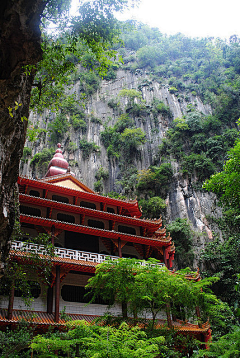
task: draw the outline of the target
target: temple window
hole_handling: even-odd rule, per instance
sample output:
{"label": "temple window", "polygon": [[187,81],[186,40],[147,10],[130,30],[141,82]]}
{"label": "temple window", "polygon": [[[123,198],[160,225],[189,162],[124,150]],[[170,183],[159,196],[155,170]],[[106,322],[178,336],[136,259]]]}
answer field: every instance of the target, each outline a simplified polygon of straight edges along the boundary
{"label": "temple window", "polygon": [[[87,293],[88,292],[85,288],[81,286],[63,285],[62,289],[61,290],[61,295],[63,300],[68,302],[72,302],[87,303],[91,300],[92,296],[91,294],[85,296]],[[93,303],[98,304],[108,305],[109,303],[109,301],[105,301],[99,297],[95,299]]]}
{"label": "temple window", "polygon": [[58,213],[57,216],[57,220],[70,223],[75,223],[75,217],[71,215],[63,214],[65,213]]}
{"label": "temple window", "polygon": [[35,190],[30,190],[29,195],[37,197],[40,197],[40,192]]}
{"label": "temple window", "polygon": [[37,208],[21,205],[20,206],[20,213],[22,214],[34,216],[41,217],[41,210]]}
{"label": "temple window", "polygon": [[124,233],[130,234],[132,235],[136,235],[136,230],[134,228],[126,226],[120,225],[118,225],[118,231]]}
{"label": "temple window", "polygon": [[82,201],[80,202],[80,206],[81,206],[92,209],[96,209],[96,205],[94,203]]}
{"label": "temple window", "polygon": [[65,301],[72,302],[77,302],[88,303],[90,299],[88,299],[85,297],[86,292],[85,288],[81,286],[63,285],[61,292],[62,299]]}
{"label": "temple window", "polygon": [[107,208],[107,212],[111,213],[115,213],[115,212],[114,208],[108,207]]}
{"label": "temple window", "polygon": [[58,195],[52,195],[52,200],[65,203],[69,203],[69,199],[67,197],[63,197]]}
{"label": "temple window", "polygon": [[89,219],[88,222],[88,226],[97,228],[104,229],[104,223],[102,221],[94,220]]}
{"label": "temple window", "polygon": [[94,253],[99,253],[99,238],[95,236],[79,233],[77,232],[65,231],[65,242],[64,247],[67,248],[77,250]]}

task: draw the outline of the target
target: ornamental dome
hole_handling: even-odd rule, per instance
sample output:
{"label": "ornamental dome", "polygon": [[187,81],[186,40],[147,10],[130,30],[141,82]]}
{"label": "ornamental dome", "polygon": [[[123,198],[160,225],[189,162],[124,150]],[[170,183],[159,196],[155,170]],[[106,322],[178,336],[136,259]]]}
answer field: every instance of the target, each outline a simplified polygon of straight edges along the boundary
{"label": "ornamental dome", "polygon": [[65,174],[66,173],[69,166],[68,162],[64,158],[62,154],[62,150],[60,149],[61,145],[59,142],[58,145],[57,143],[58,148],[55,153],[48,166],[48,169],[46,174],[45,177],[49,177],[57,175]]}

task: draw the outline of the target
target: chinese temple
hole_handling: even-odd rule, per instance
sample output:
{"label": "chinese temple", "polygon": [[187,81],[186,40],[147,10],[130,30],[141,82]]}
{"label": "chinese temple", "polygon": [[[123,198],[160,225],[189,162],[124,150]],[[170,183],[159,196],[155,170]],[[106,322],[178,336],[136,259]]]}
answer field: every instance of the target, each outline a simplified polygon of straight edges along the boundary
{"label": "chinese temple", "polygon": [[[64,158],[59,143],[58,148],[49,164],[47,172],[44,178],[40,180],[23,177],[18,178],[20,210],[20,223],[22,232],[27,238],[36,237],[41,233],[48,234],[55,248],[54,254],[51,258],[52,270],[50,283],[44,295],[41,287],[35,288],[33,295],[34,299],[30,311],[22,299],[13,289],[8,299],[3,297],[0,302],[0,325],[16,324],[20,319],[27,319],[40,327],[57,326],[65,325],[60,312],[63,311],[73,319],[85,319],[90,321],[97,316],[102,316],[107,310],[107,303],[100,300],[86,306],[85,289],[88,279],[94,275],[96,266],[108,257],[115,259],[122,257],[146,260],[151,257],[159,260],[159,264],[171,269],[174,256],[175,248],[170,235],[166,236],[166,229],[162,227],[161,219],[156,220],[141,219],[141,211],[136,200],[120,200],[98,194],[79,181],[69,170],[68,162]],[[29,242],[22,252],[23,241],[13,241],[10,252],[10,259],[19,262],[25,261],[26,253],[26,247],[29,252],[36,251],[44,257],[44,247]],[[202,335],[203,339],[207,339],[209,332],[209,325],[199,326],[187,323],[183,326],[178,322],[174,322],[177,330]],[[121,311],[120,307],[114,306],[111,310],[114,315],[118,315]]]}

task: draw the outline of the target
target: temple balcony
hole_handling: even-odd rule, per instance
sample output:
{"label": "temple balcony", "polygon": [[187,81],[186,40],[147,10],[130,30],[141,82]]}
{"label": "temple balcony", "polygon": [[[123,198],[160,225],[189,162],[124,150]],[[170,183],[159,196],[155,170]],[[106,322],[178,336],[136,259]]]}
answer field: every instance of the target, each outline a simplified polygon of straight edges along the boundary
{"label": "temple balcony", "polygon": [[[120,257],[110,255],[95,253],[76,250],[64,248],[55,247],[54,252],[54,258],[60,258],[64,260],[70,260],[81,261],[92,263],[99,264],[103,262],[107,259],[116,260]],[[13,241],[11,244],[11,249],[16,255],[18,251],[22,253],[35,253],[41,255],[47,255],[46,251],[45,246],[32,243],[25,243],[21,241]],[[143,266],[149,265],[148,261],[140,261],[140,264]],[[165,266],[164,263],[159,263],[156,264],[160,266]]]}

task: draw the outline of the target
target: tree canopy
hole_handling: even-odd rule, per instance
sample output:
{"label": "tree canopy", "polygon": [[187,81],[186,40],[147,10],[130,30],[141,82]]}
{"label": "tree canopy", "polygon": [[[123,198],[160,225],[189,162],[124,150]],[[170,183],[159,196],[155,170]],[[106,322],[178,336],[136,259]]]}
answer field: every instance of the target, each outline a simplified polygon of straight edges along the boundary
{"label": "tree canopy", "polygon": [[228,151],[228,159],[226,162],[222,171],[216,174],[212,175],[210,179],[205,182],[203,186],[204,188],[217,194],[219,198],[221,203],[227,208],[232,209],[236,214],[240,215],[240,152],[240,140],[234,147]]}
{"label": "tree canopy", "polygon": [[144,312],[150,312],[152,316],[151,324],[153,329],[158,313],[163,310],[166,313],[168,326],[172,326],[171,314],[175,317],[186,319],[196,317],[196,306],[201,309],[203,319],[209,316],[214,320],[221,305],[220,301],[213,295],[209,289],[213,282],[217,282],[218,278],[206,278],[200,281],[194,280],[195,273],[191,273],[190,269],[180,270],[174,273],[163,267],[158,265],[156,260],[141,261],[133,259],[120,259],[116,260],[108,260],[98,266],[97,267],[95,276],[90,279],[86,287],[93,293],[92,302],[99,295],[104,299],[109,299],[109,306],[119,303],[122,304],[122,316],[125,320],[130,313],[135,319],[144,317]]}

